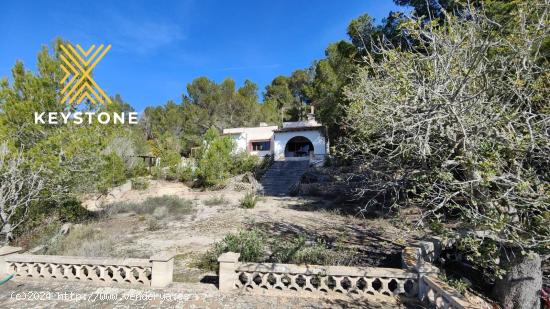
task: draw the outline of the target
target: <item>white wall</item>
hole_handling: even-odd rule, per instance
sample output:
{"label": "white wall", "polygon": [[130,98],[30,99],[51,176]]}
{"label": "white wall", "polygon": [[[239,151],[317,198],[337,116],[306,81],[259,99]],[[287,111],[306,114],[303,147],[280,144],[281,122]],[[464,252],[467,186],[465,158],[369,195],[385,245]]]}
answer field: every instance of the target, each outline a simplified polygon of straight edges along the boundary
{"label": "white wall", "polygon": [[235,141],[236,145],[235,153],[236,152],[247,151],[247,144],[246,135],[245,133],[241,133],[239,134],[231,134],[231,138]]}
{"label": "white wall", "polygon": [[285,148],[288,141],[292,138],[298,136],[302,136],[310,140],[313,145],[314,149],[314,154],[317,156],[322,156],[326,155],[326,141],[325,139],[319,130],[310,130],[306,131],[298,131],[282,132],[278,132],[274,134],[274,155],[276,160],[284,159],[285,155]]}
{"label": "white wall", "polygon": [[250,153],[255,155],[262,156],[262,157],[273,152],[273,131],[279,128],[276,126],[265,126],[263,127],[237,128],[224,129],[223,132],[225,134],[230,134],[233,139],[236,143],[236,152],[244,151],[248,151],[248,146],[251,141],[258,141],[271,140],[270,151],[251,151]]}

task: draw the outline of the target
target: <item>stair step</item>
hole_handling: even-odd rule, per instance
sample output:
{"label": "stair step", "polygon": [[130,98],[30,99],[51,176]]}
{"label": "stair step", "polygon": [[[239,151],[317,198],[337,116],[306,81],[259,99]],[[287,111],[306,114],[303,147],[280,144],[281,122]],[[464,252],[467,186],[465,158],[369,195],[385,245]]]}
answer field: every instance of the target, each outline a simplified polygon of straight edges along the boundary
{"label": "stair step", "polygon": [[309,166],[309,161],[275,161],[263,176],[260,181],[263,187],[264,195],[283,196],[288,194],[292,185],[298,182]]}

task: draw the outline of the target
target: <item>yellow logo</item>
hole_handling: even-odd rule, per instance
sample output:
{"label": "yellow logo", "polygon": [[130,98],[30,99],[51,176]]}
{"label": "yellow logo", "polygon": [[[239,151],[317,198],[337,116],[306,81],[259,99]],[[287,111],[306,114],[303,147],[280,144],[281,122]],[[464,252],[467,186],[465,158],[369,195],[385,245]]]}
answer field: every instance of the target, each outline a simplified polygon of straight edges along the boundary
{"label": "yellow logo", "polygon": [[110,49],[112,45],[108,45],[105,49],[103,44],[96,48],[94,44],[85,52],[78,43],[75,48],[71,45],[61,45],[61,53],[60,58],[62,62],[61,67],[65,74],[60,83],[63,87],[61,91],[62,98],[61,103],[65,102],[74,106],[80,104],[84,99],[88,99],[92,104],[103,103],[111,103],[110,99],[91,77],[91,73],[97,64],[105,55]]}

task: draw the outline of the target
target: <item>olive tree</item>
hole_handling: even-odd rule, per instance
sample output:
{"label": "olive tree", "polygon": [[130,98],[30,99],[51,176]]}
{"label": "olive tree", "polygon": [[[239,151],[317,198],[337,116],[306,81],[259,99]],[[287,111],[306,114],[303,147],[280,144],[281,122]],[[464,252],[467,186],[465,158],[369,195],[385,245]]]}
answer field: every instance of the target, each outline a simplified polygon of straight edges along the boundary
{"label": "olive tree", "polygon": [[7,144],[4,143],[0,145],[0,232],[4,237],[0,241],[1,244],[6,245],[13,239],[13,233],[15,229],[25,221],[31,204],[37,200],[44,186],[44,182],[40,174],[40,170],[33,170],[26,167],[25,160],[20,151],[10,157],[8,150]]}
{"label": "olive tree", "polygon": [[548,63],[540,55],[541,46],[548,43],[548,1],[538,0],[516,12],[514,20],[517,24],[511,33],[503,33],[500,25],[486,18],[483,13],[470,10],[468,18],[447,16],[445,23],[410,20],[400,26],[411,44],[409,49],[395,47],[386,41],[376,44],[352,83],[345,92],[350,101],[345,126],[350,133],[342,142],[342,154],[361,163],[363,181],[358,193],[367,200],[364,211],[371,207],[386,207],[396,209],[415,205],[422,212],[418,225],[437,224],[439,232],[455,239],[471,260],[498,277],[503,277],[506,266],[501,254],[526,256],[530,253],[547,252],[550,244],[550,186],[550,105],[550,76]]}

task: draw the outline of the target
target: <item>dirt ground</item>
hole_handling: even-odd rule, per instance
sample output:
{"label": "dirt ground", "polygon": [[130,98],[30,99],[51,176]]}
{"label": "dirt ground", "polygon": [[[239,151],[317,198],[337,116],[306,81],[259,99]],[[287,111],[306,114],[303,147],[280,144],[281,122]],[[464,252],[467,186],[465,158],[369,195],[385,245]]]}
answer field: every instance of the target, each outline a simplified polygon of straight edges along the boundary
{"label": "dirt ground", "polygon": [[171,308],[220,308],[236,309],[255,308],[309,308],[313,309],[322,308],[355,308],[378,309],[403,308],[422,308],[418,306],[403,305],[392,298],[385,296],[356,299],[337,299],[298,297],[268,297],[246,293],[221,293],[214,284],[204,284],[174,283],[170,287],[161,289],[130,287],[121,285],[117,286],[111,286],[91,285],[85,282],[76,282],[52,281],[45,285],[43,281],[26,279],[18,280],[13,279],[0,287],[0,308],[26,309],[31,308]]}
{"label": "dirt ground", "polygon": [[[341,215],[337,207],[330,202],[315,198],[289,197],[282,198],[263,196],[254,209],[244,209],[239,207],[239,201],[246,193],[233,190],[204,191],[194,190],[181,183],[152,180],[147,190],[128,190],[115,196],[110,196],[108,202],[138,202],[150,197],[168,195],[173,195],[192,201],[196,212],[180,220],[163,219],[159,230],[149,231],[141,215],[120,214],[98,223],[100,229],[118,237],[115,256],[147,257],[159,251],[175,249],[178,255],[176,259],[175,280],[182,282],[197,282],[207,280],[212,274],[192,267],[192,263],[199,254],[208,250],[213,243],[222,239],[226,234],[255,226],[268,233],[277,234],[293,233],[306,236],[311,239],[321,239],[328,243],[337,241],[347,247],[353,247],[362,253],[362,264],[374,266],[400,267],[400,249],[408,240],[416,236],[414,232],[403,225],[395,227],[398,221],[393,223],[383,219],[366,219],[348,215]],[[207,205],[212,198],[224,199],[223,203],[216,205]]]}

